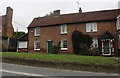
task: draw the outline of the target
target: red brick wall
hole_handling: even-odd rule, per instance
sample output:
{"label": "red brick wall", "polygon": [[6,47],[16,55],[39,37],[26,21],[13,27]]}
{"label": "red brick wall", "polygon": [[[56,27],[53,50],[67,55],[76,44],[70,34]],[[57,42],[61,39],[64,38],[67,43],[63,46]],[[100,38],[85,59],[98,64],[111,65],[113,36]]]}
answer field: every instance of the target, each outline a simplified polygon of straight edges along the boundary
{"label": "red brick wall", "polygon": [[29,52],[33,52],[34,50],[34,28],[30,28],[29,30],[28,28],[28,50]]}
{"label": "red brick wall", "polygon": [[13,35],[14,30],[12,24],[12,19],[13,13],[13,9],[9,7],[7,7],[7,9],[6,19],[7,23],[7,31],[6,32],[8,37],[12,37]]}
{"label": "red brick wall", "polygon": [[12,37],[14,32],[14,30],[12,24],[12,19],[13,13],[13,9],[9,7],[7,7],[6,15],[2,16],[2,36]]}
{"label": "red brick wall", "polygon": [[[99,31],[95,32],[86,32],[86,23],[74,24],[68,24],[67,30],[67,34],[63,35],[61,35],[60,28],[60,24],[59,26],[55,26],[41,27],[40,30],[41,31],[40,36],[40,46],[41,52],[42,50],[47,51],[47,41],[49,40],[53,40],[53,44],[57,45],[59,42],[60,41],[63,39],[67,39],[68,43],[68,50],[65,52],[69,53],[73,53],[72,43],[71,38],[72,33],[75,29],[80,30],[78,31],[85,33],[83,34],[88,34],[92,36],[94,39],[94,37],[98,38],[102,33],[108,30],[110,32],[115,35],[116,35],[116,22],[114,21],[108,21],[104,22],[97,22],[97,30]],[[34,29],[30,28],[32,29],[29,29],[29,42],[28,51],[33,51],[34,38],[35,38],[33,33],[34,33]],[[115,45],[116,47],[117,49],[117,45]],[[31,32],[32,30],[33,32]]]}

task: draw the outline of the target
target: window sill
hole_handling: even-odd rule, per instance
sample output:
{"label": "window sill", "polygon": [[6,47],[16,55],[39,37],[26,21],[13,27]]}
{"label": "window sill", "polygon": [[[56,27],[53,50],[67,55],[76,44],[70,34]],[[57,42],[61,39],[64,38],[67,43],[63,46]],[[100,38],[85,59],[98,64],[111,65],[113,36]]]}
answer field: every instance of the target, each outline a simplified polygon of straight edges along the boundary
{"label": "window sill", "polygon": [[112,54],[103,54],[101,55],[109,56]]}
{"label": "window sill", "polygon": [[61,50],[68,50],[68,48],[61,48]]}
{"label": "window sill", "polygon": [[34,49],[35,51],[39,51],[41,49]]}
{"label": "window sill", "polygon": [[36,34],[33,36],[40,36],[40,34]]}
{"label": "window sill", "polygon": [[67,32],[62,32],[61,35],[63,35],[67,34]]}
{"label": "window sill", "polygon": [[88,33],[96,33],[98,31],[85,31]]}

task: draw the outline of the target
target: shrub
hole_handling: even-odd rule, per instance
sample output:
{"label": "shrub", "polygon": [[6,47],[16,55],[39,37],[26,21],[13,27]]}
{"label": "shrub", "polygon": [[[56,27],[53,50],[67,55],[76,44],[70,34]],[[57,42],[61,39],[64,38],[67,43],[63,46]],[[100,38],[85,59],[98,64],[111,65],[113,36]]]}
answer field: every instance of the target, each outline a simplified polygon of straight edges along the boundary
{"label": "shrub", "polygon": [[100,54],[99,49],[98,48],[94,48],[90,51],[90,55],[95,56],[99,56]]}
{"label": "shrub", "polygon": [[[82,32],[79,32],[78,30],[76,30],[72,33],[72,44],[73,44],[73,50],[75,52],[75,54],[85,54],[85,55],[87,54],[88,55],[89,52],[89,49],[92,43],[92,37],[86,34],[83,34]],[[81,51],[84,51],[83,53],[81,53]],[[88,51],[88,53],[86,53]],[[85,51],[85,50],[87,50]],[[80,53],[79,53],[80,52]]]}
{"label": "shrub", "polygon": [[88,46],[85,44],[80,44],[79,48],[79,52],[78,50],[77,54],[84,55],[89,55],[90,52]]}
{"label": "shrub", "polygon": [[53,48],[53,52],[51,53],[55,54],[59,53],[61,47],[58,45],[54,45]]}

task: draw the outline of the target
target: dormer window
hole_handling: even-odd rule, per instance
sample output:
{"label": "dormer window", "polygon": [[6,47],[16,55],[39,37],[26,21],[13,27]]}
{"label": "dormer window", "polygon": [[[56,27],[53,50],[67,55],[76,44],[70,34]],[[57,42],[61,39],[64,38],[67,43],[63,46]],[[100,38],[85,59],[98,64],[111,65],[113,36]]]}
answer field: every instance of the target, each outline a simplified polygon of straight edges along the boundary
{"label": "dormer window", "polygon": [[40,27],[35,27],[34,35],[36,36],[40,36]]}
{"label": "dormer window", "polygon": [[63,25],[61,25],[61,34],[67,34],[67,25],[65,24]]}
{"label": "dormer window", "polygon": [[97,32],[97,23],[96,22],[92,22],[90,23],[86,23],[86,32]]}

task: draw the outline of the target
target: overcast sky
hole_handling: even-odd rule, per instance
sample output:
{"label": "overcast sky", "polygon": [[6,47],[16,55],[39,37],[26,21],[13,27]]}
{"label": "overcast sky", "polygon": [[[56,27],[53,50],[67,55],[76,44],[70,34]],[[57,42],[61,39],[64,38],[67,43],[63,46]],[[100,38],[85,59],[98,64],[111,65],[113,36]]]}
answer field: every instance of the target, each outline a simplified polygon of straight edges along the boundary
{"label": "overcast sky", "polygon": [[[78,6],[77,1],[79,2],[79,6],[81,7],[83,12],[93,11],[102,10],[113,9],[117,9],[118,7],[118,3],[120,0],[98,0],[100,1],[94,0],[0,0],[0,15],[5,15],[6,11],[6,7],[11,6],[9,7],[13,8],[13,22],[14,20],[13,25],[15,32],[18,26],[18,30],[21,31],[27,32],[27,28],[33,19],[33,18],[37,17],[41,17],[46,15],[47,14],[48,14],[53,11],[58,9],[61,10],[61,14],[71,13],[75,13],[78,12]],[[16,24],[17,23],[19,24]]]}

